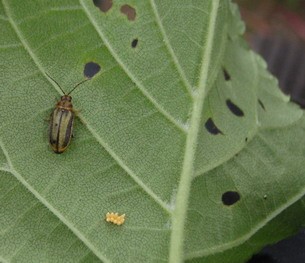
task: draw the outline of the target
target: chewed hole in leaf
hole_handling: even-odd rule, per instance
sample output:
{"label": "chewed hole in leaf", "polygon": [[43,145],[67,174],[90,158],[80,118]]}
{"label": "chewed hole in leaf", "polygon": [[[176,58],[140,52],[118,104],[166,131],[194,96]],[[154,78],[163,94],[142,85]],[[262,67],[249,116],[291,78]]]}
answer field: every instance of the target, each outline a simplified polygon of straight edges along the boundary
{"label": "chewed hole in leaf", "polygon": [[238,192],[234,191],[227,191],[229,192],[225,192],[222,196],[222,201],[224,205],[230,206],[234,204],[240,200],[240,196]]}
{"label": "chewed hole in leaf", "polygon": [[100,65],[94,62],[88,62],[87,64],[86,62],[84,69],[84,73],[85,77],[90,78],[91,78],[99,72],[101,68]]}
{"label": "chewed hole in leaf", "polygon": [[225,68],[223,68],[223,72],[225,80],[227,81],[231,80],[231,77],[228,72]]}
{"label": "chewed hole in leaf", "polygon": [[136,47],[138,43],[138,39],[134,39],[131,44],[131,47],[134,48]]}
{"label": "chewed hole in leaf", "polygon": [[258,102],[262,109],[265,110],[266,110],[264,105],[262,101],[259,99],[258,98]]}
{"label": "chewed hole in leaf", "polygon": [[102,12],[106,12],[110,10],[112,6],[112,0],[93,0],[94,5],[99,8]]}
{"label": "chewed hole in leaf", "polygon": [[244,112],[235,104],[230,100],[228,100],[230,99],[226,100],[226,104],[227,106],[233,114],[239,117],[243,117],[244,116]]}
{"label": "chewed hole in leaf", "polygon": [[223,134],[221,130],[217,127],[212,119],[213,118],[209,118],[206,122],[205,124],[205,128],[209,131],[208,132],[214,135]]}
{"label": "chewed hole in leaf", "polygon": [[248,142],[248,137],[246,137],[245,140],[245,142]]}
{"label": "chewed hole in leaf", "polygon": [[126,5],[121,6],[121,10],[120,8],[121,13],[126,15],[129,21],[134,21],[136,17],[136,10],[132,7],[131,6],[126,4]]}

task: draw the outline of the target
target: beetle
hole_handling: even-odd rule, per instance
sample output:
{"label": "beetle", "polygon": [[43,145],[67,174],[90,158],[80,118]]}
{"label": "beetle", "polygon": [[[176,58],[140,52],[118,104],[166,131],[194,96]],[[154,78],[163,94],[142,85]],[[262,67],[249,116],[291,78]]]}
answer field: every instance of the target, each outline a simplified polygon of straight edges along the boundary
{"label": "beetle", "polygon": [[88,78],[80,82],[73,87],[71,91],[66,94],[57,82],[50,76],[46,72],[46,74],[60,89],[64,95],[61,98],[57,103],[51,115],[49,127],[49,142],[51,147],[55,153],[60,154],[66,150],[70,143],[72,135],[73,130],[73,126],[75,114],[75,110],[73,108],[72,102],[72,98],[70,95],[78,86],[91,79]]}

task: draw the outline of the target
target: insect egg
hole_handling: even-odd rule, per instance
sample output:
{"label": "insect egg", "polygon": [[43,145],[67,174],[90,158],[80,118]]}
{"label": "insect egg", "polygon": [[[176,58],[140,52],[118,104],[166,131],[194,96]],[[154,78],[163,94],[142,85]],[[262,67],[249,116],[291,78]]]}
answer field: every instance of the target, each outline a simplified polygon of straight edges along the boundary
{"label": "insect egg", "polygon": [[125,221],[125,214],[120,215],[117,213],[112,213],[114,212],[109,213],[109,211],[106,215],[106,221],[109,222],[110,222],[117,225],[122,225]]}

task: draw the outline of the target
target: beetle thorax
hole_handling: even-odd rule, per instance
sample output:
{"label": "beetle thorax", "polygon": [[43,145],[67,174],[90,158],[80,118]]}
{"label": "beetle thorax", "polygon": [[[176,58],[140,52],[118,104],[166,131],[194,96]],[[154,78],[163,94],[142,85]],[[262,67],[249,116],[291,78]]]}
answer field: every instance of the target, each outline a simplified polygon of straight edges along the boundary
{"label": "beetle thorax", "polygon": [[72,101],[72,97],[68,95],[63,95],[60,100],[57,104],[57,107],[62,108],[68,110],[72,110],[73,106],[71,102]]}

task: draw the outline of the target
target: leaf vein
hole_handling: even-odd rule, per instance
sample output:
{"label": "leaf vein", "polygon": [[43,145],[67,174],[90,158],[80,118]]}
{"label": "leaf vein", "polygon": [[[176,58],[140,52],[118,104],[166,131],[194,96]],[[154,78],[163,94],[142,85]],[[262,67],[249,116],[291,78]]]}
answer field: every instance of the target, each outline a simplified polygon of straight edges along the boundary
{"label": "leaf vein", "polygon": [[[12,163],[2,141],[0,141],[0,147],[2,148],[3,152],[7,159],[8,163],[11,168],[11,171],[18,180],[31,192],[34,196],[60,219],[79,239],[83,241],[90,250],[102,260],[106,263],[111,263],[105,256],[100,253],[98,248],[97,248],[72,224],[54,207],[35,190],[18,172],[14,170]],[[35,54],[34,54],[12,18],[8,3],[6,1],[8,0],[2,0],[3,6],[8,18],[11,25],[21,42],[41,72],[44,72],[44,70]]]}
{"label": "leaf vein", "polygon": [[185,256],[185,259],[188,260],[198,257],[202,257],[207,256],[213,254],[220,253],[226,250],[232,249],[233,248],[244,243],[248,240],[253,236],[273,219],[281,213],[292,205],[297,202],[302,198],[304,197],[305,193],[305,189],[304,187],[301,191],[292,198],[290,198],[287,202],[271,213],[263,220],[255,226],[247,233],[236,239],[229,242],[218,245],[208,248],[200,250],[190,253]]}
{"label": "leaf vein", "polygon": [[[171,212],[165,203],[150,189],[141,181],[131,169],[130,170],[119,157],[110,147],[107,143],[103,141],[93,128],[89,125],[87,121],[85,121],[79,114],[79,118],[82,119],[83,123],[85,123],[88,129],[97,140],[104,148],[113,158],[123,170],[125,170],[136,183],[141,186],[143,190],[159,204],[167,213],[171,214]],[[20,31],[17,26],[12,19],[10,14],[8,5],[6,4],[6,0],[2,0],[5,7],[5,10],[8,16],[10,22],[17,35],[32,59],[40,71],[44,73],[45,72],[38,59],[28,44]],[[51,82],[53,86],[57,89],[58,89],[56,85],[55,84]],[[50,81],[48,77],[47,79]]]}
{"label": "leaf vein", "polygon": [[111,148],[98,134],[89,124],[87,120],[79,114],[78,116],[86,126],[87,128],[99,143],[109,154],[124,171],[143,189],[155,202],[160,205],[160,207],[164,209],[168,214],[171,214],[171,212],[166,204],[148,187],[143,183],[140,179],[123,161]]}
{"label": "leaf vein", "polygon": [[100,28],[98,26],[94,18],[92,17],[83,0],[80,0],[81,5],[83,6],[84,12],[87,16],[89,20],[109,51],[112,56],[117,62],[131,80],[135,83],[138,88],[142,93],[156,108],[161,114],[165,116],[167,120],[180,130],[186,133],[186,129],[184,125],[182,125],[180,121],[175,119],[172,115],[163,108],[147,90],[143,85],[132,73],[119,57],[117,53],[111,46],[111,45]]}
{"label": "leaf vein", "polygon": [[[106,263],[110,263],[110,260],[109,260],[103,255],[99,252],[99,249],[94,246],[71,222],[54,207],[29,184],[13,167],[14,167],[7,151],[2,141],[0,139],[0,147],[2,150],[6,158],[11,169],[10,171],[21,184],[30,192],[36,197],[38,201],[51,211],[55,216],[73,232],[94,254]],[[3,2],[6,0],[2,0]]]}
{"label": "leaf vein", "polygon": [[156,5],[155,0],[150,0],[150,3],[158,25],[160,30],[166,46],[168,50],[168,51],[171,56],[181,78],[183,83],[191,98],[193,98],[193,91],[191,85],[187,79],[186,75],[185,74],[173,49],[168,38],[161,19]]}

